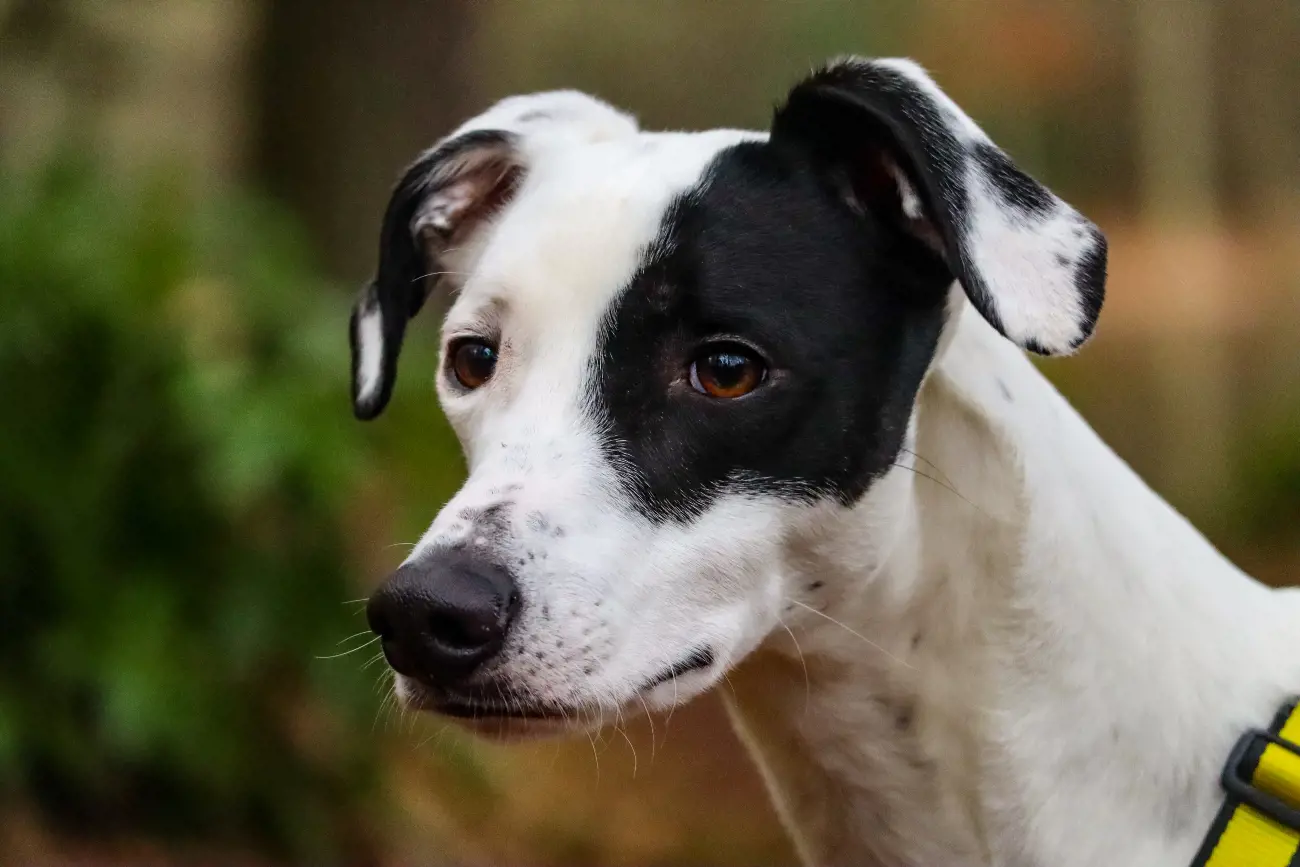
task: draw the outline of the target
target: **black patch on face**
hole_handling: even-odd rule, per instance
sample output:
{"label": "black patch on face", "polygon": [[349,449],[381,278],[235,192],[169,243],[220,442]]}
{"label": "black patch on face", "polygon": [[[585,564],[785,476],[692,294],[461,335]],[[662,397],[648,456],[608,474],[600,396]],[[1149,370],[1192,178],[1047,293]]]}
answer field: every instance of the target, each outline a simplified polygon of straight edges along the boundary
{"label": "black patch on face", "polygon": [[[829,497],[850,505],[893,463],[902,444],[917,389],[936,349],[952,275],[940,258],[914,237],[887,221],[854,211],[802,153],[766,143],[745,143],[722,151],[698,188],[680,197],[666,213],[659,239],[611,311],[598,347],[590,407],[605,432],[604,448],[638,510],[655,520],[689,520],[726,492],[748,491],[805,499]],[[767,381],[748,395],[730,400],[705,397],[690,387],[687,370],[703,345],[720,337],[756,347],[771,368]]]}

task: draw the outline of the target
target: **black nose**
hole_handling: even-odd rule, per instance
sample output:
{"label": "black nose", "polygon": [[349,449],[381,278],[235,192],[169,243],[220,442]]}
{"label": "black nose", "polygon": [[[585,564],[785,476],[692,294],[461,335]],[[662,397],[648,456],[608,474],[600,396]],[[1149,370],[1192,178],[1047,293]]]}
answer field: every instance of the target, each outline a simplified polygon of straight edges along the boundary
{"label": "black nose", "polygon": [[446,686],[462,680],[500,651],[519,605],[515,584],[509,572],[501,566],[457,552],[444,552],[401,567],[372,595],[367,606],[367,619],[372,630],[380,637],[383,653],[395,671],[434,686]]}

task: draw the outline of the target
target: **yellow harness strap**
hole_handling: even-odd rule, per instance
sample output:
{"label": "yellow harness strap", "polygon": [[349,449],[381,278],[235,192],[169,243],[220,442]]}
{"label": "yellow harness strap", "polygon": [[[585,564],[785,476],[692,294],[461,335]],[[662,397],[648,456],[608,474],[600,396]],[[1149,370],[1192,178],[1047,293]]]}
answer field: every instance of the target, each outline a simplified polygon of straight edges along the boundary
{"label": "yellow harness strap", "polygon": [[1247,733],[1239,742],[1224,769],[1223,782],[1227,797],[1192,867],[1300,867],[1300,702],[1293,701],[1281,710],[1268,731],[1256,730]]}

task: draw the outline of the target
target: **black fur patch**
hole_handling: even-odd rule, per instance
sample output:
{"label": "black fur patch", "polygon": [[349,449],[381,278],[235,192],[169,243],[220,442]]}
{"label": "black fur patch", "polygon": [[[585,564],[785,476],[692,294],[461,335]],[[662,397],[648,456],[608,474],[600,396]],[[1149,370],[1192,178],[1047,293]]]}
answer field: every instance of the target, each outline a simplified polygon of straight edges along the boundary
{"label": "black fur patch", "polygon": [[[590,405],[606,435],[605,448],[625,487],[643,513],[656,520],[690,520],[726,492],[751,491],[797,498],[830,497],[851,504],[893,463],[901,447],[917,389],[938,343],[951,274],[938,256],[896,225],[853,210],[803,155],[769,143],[746,143],[721,151],[698,188],[680,197],[665,215],[659,239],[610,312],[598,351]],[[688,367],[702,345],[714,338],[735,339],[754,346],[771,365],[768,381],[744,397],[724,401],[696,393],[688,383]]]}
{"label": "black fur patch", "polygon": [[979,165],[998,193],[1004,205],[1026,214],[1039,215],[1049,215],[1056,206],[1050,193],[1019,168],[1000,150],[988,143],[978,143],[971,149],[971,156]]}
{"label": "black fur patch", "polygon": [[1104,303],[1107,272],[1108,245],[1105,236],[1099,231],[1092,231],[1094,243],[1076,262],[1074,275],[1075,283],[1079,291],[1083,310],[1084,320],[1080,338],[1076,346],[1093,334]]}

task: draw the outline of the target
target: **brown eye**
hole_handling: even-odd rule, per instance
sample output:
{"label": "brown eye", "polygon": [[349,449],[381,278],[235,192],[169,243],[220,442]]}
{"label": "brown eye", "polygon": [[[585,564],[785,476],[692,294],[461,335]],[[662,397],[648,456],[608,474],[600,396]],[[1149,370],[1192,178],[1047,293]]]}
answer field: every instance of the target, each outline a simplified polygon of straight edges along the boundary
{"label": "brown eye", "polygon": [[690,370],[690,383],[695,390],[712,398],[729,399],[741,397],[751,392],[765,380],[767,373],[765,363],[746,347],[736,344],[716,344],[705,348],[704,352],[692,363]]}
{"label": "brown eye", "polygon": [[450,367],[457,381],[466,389],[475,389],[483,385],[492,376],[497,360],[497,349],[485,341],[472,338],[459,340],[450,347]]}

